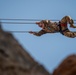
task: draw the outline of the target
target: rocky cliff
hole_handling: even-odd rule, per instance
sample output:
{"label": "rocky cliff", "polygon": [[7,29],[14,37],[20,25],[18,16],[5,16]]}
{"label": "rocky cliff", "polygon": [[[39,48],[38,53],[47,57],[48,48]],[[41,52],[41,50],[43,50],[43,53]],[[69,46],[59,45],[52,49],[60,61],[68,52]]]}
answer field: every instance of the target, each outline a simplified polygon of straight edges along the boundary
{"label": "rocky cliff", "polygon": [[0,27],[0,75],[51,75],[44,67],[37,62],[29,55],[25,49],[23,49],[23,48],[13,36],[11,33],[3,31],[1,28],[1,25]]}
{"label": "rocky cliff", "polygon": [[76,75],[76,54],[74,55],[69,56],[59,65],[57,69],[54,70],[53,74],[51,74],[40,64],[33,59],[28,53],[19,43],[13,36],[11,33],[3,31],[1,28],[1,25],[0,27],[0,75]]}
{"label": "rocky cliff", "polygon": [[72,55],[71,55],[66,58],[58,67],[53,73],[53,75],[76,75],[76,54]]}

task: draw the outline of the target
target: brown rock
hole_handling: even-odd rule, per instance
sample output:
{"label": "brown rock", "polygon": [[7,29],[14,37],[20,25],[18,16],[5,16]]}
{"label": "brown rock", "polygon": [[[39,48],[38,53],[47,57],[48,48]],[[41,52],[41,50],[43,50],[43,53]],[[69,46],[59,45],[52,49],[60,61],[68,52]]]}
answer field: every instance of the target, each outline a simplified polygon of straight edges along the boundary
{"label": "brown rock", "polygon": [[76,53],[75,55],[71,55],[66,58],[59,66],[53,73],[53,75],[76,75]]}
{"label": "brown rock", "polygon": [[13,36],[13,35],[8,32],[3,31],[1,28],[1,25],[0,28],[0,75],[51,75],[44,67],[37,62],[29,55],[25,49],[23,49],[23,48]]}
{"label": "brown rock", "polygon": [[[46,69],[32,58],[31,55],[28,54],[28,53],[19,43],[13,36],[11,33],[3,31],[1,28],[1,24],[0,26],[0,75],[51,75]],[[54,70],[53,75],[76,75],[76,54],[74,55],[72,55],[68,57],[59,65],[57,69]]]}

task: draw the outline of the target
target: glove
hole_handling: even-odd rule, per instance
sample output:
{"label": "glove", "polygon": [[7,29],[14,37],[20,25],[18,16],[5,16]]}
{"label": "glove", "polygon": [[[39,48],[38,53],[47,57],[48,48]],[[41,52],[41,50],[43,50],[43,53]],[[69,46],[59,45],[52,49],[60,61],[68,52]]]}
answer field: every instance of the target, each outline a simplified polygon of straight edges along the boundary
{"label": "glove", "polygon": [[31,31],[28,32],[31,34],[35,34],[35,32]]}

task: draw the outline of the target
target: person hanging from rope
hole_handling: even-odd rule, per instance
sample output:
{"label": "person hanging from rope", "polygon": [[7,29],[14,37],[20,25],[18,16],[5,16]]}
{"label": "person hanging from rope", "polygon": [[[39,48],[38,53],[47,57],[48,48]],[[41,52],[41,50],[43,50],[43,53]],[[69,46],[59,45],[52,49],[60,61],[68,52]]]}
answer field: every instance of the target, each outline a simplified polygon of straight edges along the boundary
{"label": "person hanging from rope", "polygon": [[36,22],[37,25],[43,29],[38,32],[29,31],[29,33],[37,36],[40,36],[47,33],[55,33],[60,32],[61,34],[66,36],[72,38],[76,37],[76,32],[73,32],[68,29],[68,24],[70,24],[70,27],[75,28],[76,28],[76,26],[74,26],[74,22],[72,18],[69,16],[65,16],[58,22],[53,22],[49,20],[43,20],[39,22]]}

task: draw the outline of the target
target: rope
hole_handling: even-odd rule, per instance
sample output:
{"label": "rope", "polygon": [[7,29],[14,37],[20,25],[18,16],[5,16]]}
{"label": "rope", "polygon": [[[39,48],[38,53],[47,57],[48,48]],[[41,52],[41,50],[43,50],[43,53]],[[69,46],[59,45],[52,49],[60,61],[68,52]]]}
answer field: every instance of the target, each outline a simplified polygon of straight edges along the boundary
{"label": "rope", "polygon": [[0,20],[9,20],[12,21],[10,20],[18,21],[16,20],[23,21],[41,21],[41,19],[5,19],[1,18],[3,19],[0,18]]}
{"label": "rope", "polygon": [[[8,31],[6,32],[17,33],[29,33],[29,31]],[[37,31],[32,31],[35,32],[39,32]]]}
{"label": "rope", "polygon": [[[0,18],[0,20],[2,20],[2,21],[6,21],[6,22],[0,22],[5,24],[37,24],[35,22],[25,22],[25,21],[41,21],[42,19],[7,19],[7,18],[6,19],[5,18]],[[60,21],[56,19],[52,19],[50,21]],[[22,22],[16,22],[16,21],[22,21]],[[9,21],[13,21],[13,22],[9,22]],[[74,21],[76,21],[75,18]],[[74,24],[76,24],[75,22]],[[15,22],[14,21],[15,21]],[[23,21],[24,21],[24,22]]]}
{"label": "rope", "polygon": [[35,24],[37,23],[31,22],[2,22],[0,23],[9,24]]}
{"label": "rope", "polygon": [[[28,21],[41,21],[42,19],[5,19],[5,18],[0,18],[0,20],[2,20],[2,21],[6,21],[6,22],[0,22],[5,24],[37,24],[35,22],[28,22]],[[29,31],[7,31],[7,32],[11,32],[11,33],[29,33]],[[59,21],[60,20],[52,19],[50,21]],[[16,21],[22,21],[22,22],[16,22]],[[33,31],[33,32],[38,32],[38,31]],[[75,18],[74,21],[76,21]],[[12,21],[12,22],[9,22],[9,21]],[[25,22],[26,20],[27,22]],[[76,24],[76,23],[73,23]],[[23,22],[24,21],[24,22]]]}
{"label": "rope", "polygon": [[[41,21],[43,19],[10,19],[0,18],[0,20],[7,20],[5,21],[10,20],[11,22],[11,20],[15,21],[19,20],[20,21]],[[58,21],[60,20],[54,19],[50,19],[53,21]]]}
{"label": "rope", "polygon": [[[2,22],[0,23],[9,24],[37,24],[34,22]],[[74,24],[76,24],[75,22]]]}
{"label": "rope", "polygon": [[[16,21],[18,20],[21,21],[19,20],[24,21],[41,21],[42,19],[13,19],[9,18],[11,19],[4,18],[0,18],[0,20],[11,20],[9,21],[14,20],[14,21],[17,20]],[[52,21],[59,21],[61,20],[55,19],[49,19]],[[74,19],[72,20],[76,21],[76,19]],[[46,18],[46,20],[47,20],[47,19]]]}

